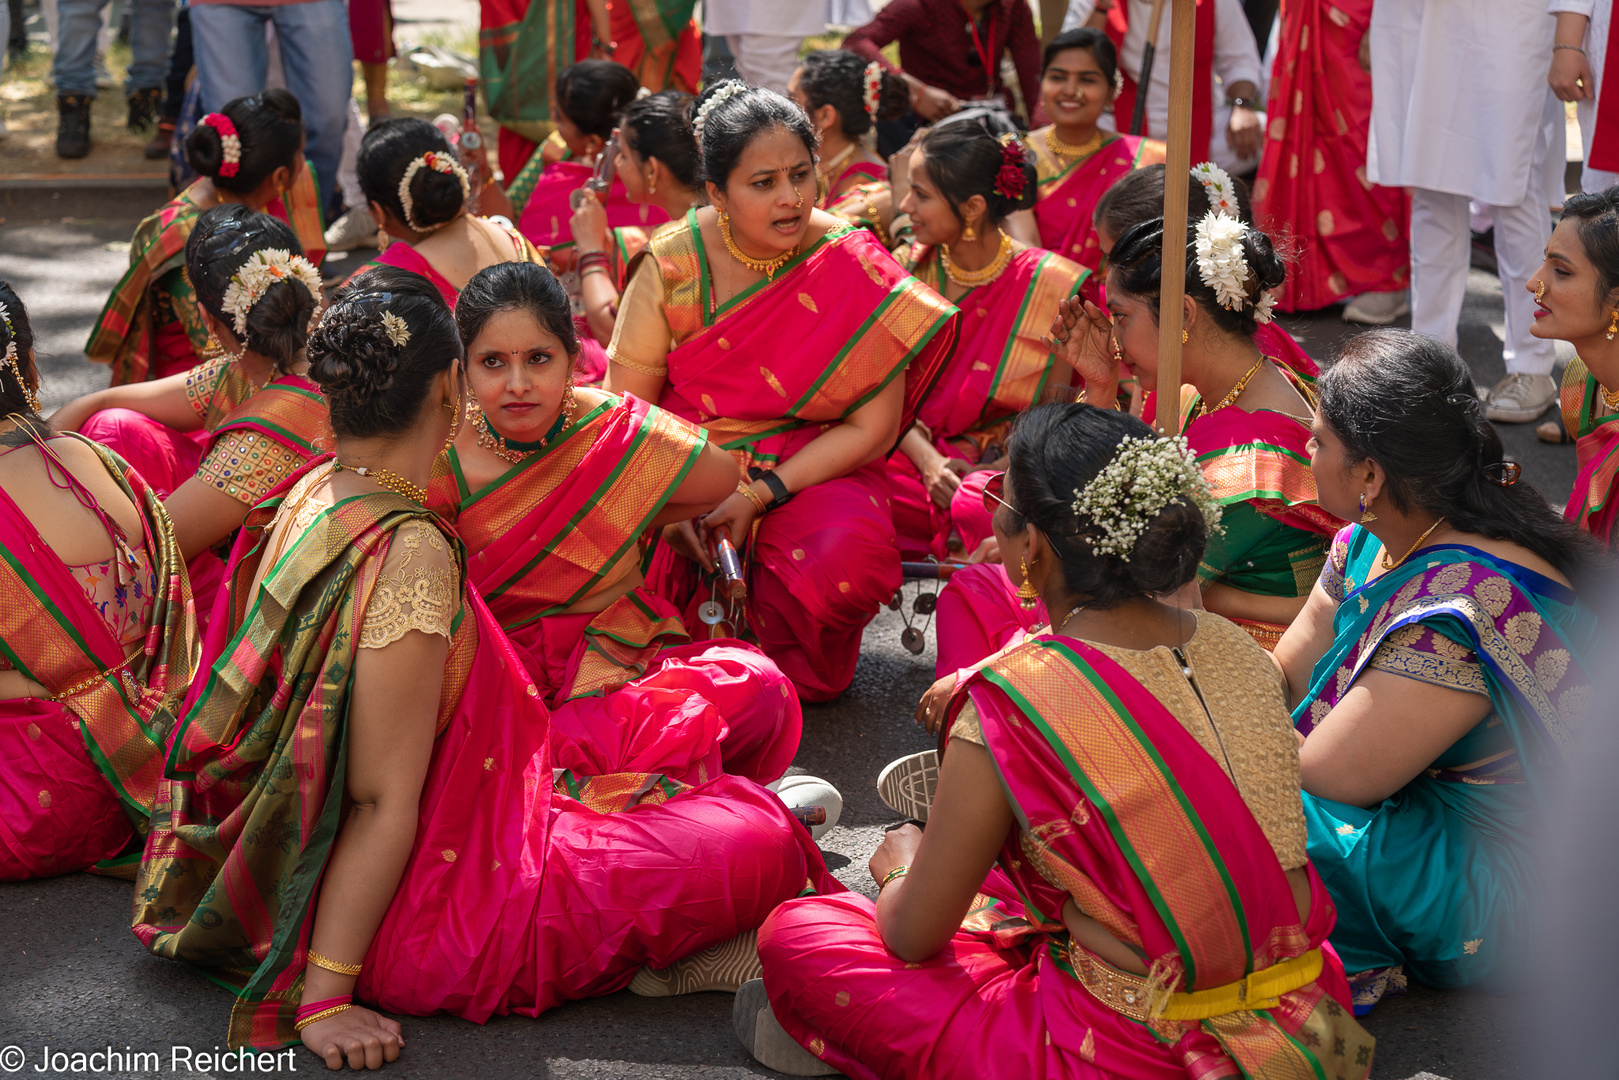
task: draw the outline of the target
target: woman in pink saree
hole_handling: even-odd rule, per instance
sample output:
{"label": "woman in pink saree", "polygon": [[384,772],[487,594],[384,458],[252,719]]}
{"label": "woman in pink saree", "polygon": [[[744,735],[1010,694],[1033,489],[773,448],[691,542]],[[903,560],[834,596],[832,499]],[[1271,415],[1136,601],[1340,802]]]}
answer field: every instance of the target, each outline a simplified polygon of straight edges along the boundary
{"label": "woman in pink saree", "polygon": [[1031,567],[1031,582],[1049,611],[1062,613],[961,680],[943,679],[923,697],[917,719],[941,734],[936,791],[913,789],[928,826],[892,830],[870,860],[878,902],[850,895],[795,899],[775,911],[760,932],[763,982],[743,985],[734,1008],[744,1043],[762,1063],[797,1076],[840,1071],[853,1078],[1182,1078],[1243,1075],[1308,1080],[1369,1075],[1374,1042],[1352,1017],[1342,967],[1327,941],[1334,905],[1305,857],[1297,752],[1278,672],[1255,643],[1220,617],[1183,610],[1158,600],[1191,580],[1208,525],[1219,516],[1198,470],[1181,448],[1125,414],[1053,403],[1033,409],[1015,435],[995,527],[1003,552]]}
{"label": "woman in pink saree", "polygon": [[429,505],[453,524],[468,547],[468,576],[508,635],[551,712],[553,764],[587,773],[613,771],[637,751],[647,729],[677,728],[687,716],[708,708],[724,719],[723,761],[726,771],[768,784],[782,777],[798,748],[802,714],[788,680],[760,651],[733,639],[695,642],[674,606],[644,586],[641,539],[648,530],[708,512],[736,489],[735,460],[707,440],[706,433],[639,399],[575,386],[572,368],[578,349],[565,291],[547,270],[530,264],[502,264],[476,275],[460,297],[455,316],[468,356],[469,398],[463,427],[435,470]]}
{"label": "woman in pink saree", "polygon": [[195,660],[196,637],[185,573],[162,505],[141,478],[109,451],[76,436],[56,437],[36,414],[37,379],[28,314],[9,286],[0,282],[0,323],[5,359],[0,365],[0,541],[0,586],[8,600],[0,607],[0,880],[18,880],[87,870],[126,875],[153,804],[167,728],[156,715],[161,701],[187,686]]}
{"label": "woman in pink saree", "polygon": [[1107,189],[1135,169],[1164,162],[1164,145],[1156,140],[1104,131],[1096,124],[1113,99],[1117,58],[1113,42],[1101,31],[1084,27],[1062,33],[1045,48],[1041,90],[1045,112],[1054,122],[1028,134],[1038,173],[1038,198],[1032,210],[1041,246],[1066,257],[1099,275],[1107,249],[1098,235],[1094,217],[1098,203]]}
{"label": "woman in pink saree", "polygon": [[720,727],[711,712],[691,716],[677,738],[644,747],[632,774],[555,774],[548,748],[548,710],[489,610],[465,581],[462,546],[422,501],[434,460],[459,419],[459,339],[438,292],[408,273],[379,268],[361,288],[341,292],[311,342],[312,372],[331,400],[337,455],[311,465],[284,494],[256,508],[232,555],[228,616],[210,627],[201,673],[180,709],[135,894],[134,933],[153,953],[199,966],[238,994],[227,1038],[232,1047],[268,1048],[301,1041],[331,1066],[378,1067],[401,1052],[400,1025],[367,1007],[422,1016],[442,1009],[478,1022],[506,1012],[535,1015],[565,1000],[612,992],[629,984],[643,965],[663,967],[755,928],[775,905],[810,885],[836,890],[808,836],[775,797],[745,780],[718,774],[716,741],[698,742],[689,730]]}
{"label": "woman in pink saree", "polygon": [[884,247],[891,247],[889,227],[896,212],[887,163],[863,142],[879,121],[892,121],[906,114],[910,108],[910,89],[902,78],[843,49],[818,50],[807,54],[788,82],[787,93],[809,116],[819,141],[818,207],[873,232]]}
{"label": "woman in pink saree", "polygon": [[[659,231],[632,277],[610,351],[607,390],[634,394],[708,430],[746,472],[734,493],[699,522],[705,534],[724,530],[748,558],[746,603],[737,610],[749,634],[809,701],[830,700],[852,681],[862,630],[901,582],[884,462],[955,343],[956,310],[900,268],[869,234],[814,208],[814,137],[803,112],[782,96],[729,80],[697,99],[703,170],[712,207],[689,212],[684,221]],[[701,577],[714,566],[692,526],[681,524],[664,531],[681,549],[656,552],[648,579],[691,616],[718,591],[718,581]]]}
{"label": "woman in pink saree", "polygon": [[1073,370],[1052,353],[1046,334],[1063,301],[1077,294],[1090,271],[1052,252],[1019,244],[1004,231],[1007,217],[1034,203],[1035,169],[1026,149],[1009,135],[999,140],[973,123],[955,123],[929,131],[914,147],[903,184],[901,209],[911,220],[915,243],[898,253],[918,277],[962,311],[960,339],[950,362],[887,463],[901,557],[911,559],[975,556],[992,533],[979,496],[988,473],[1004,468],[1004,443],[1013,417],[1043,398],[1072,395]]}
{"label": "woman in pink saree", "polygon": [[300,253],[293,230],[278,220],[237,205],[225,205],[203,213],[187,241],[185,270],[195,295],[196,309],[222,353],[185,373],[158,380],[112,387],[69,402],[50,419],[59,430],[74,430],[115,450],[163,499],[190,576],[199,616],[205,623],[224,575],[220,557],[250,508],[331,443],[325,400],[306,376],[305,342],[322,300],[319,272]]}

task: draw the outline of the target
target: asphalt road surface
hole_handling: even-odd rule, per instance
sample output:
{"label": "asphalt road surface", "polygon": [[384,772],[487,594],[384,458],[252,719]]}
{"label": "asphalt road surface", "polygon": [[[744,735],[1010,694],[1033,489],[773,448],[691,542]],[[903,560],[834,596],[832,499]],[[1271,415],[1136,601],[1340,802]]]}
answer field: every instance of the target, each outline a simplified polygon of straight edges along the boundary
{"label": "asphalt road surface", "polygon": [[[187,968],[148,956],[128,931],[129,886],[116,880],[78,875],[0,887],[0,1070],[28,1076],[77,1076],[44,1054],[105,1051],[156,1053],[157,1066],[123,1064],[93,1075],[135,1077],[232,1077],[197,1056],[222,1049],[229,1008],[228,994]],[[538,1020],[509,1016],[481,1026],[449,1017],[403,1018],[408,1047],[386,1074],[399,1078],[506,1077],[723,1078],[776,1075],[748,1058],[731,1031],[731,996],[714,993],[651,1001],[625,993],[557,1008]],[[899,646],[902,614],[885,611],[867,630],[854,686],[835,703],[806,706],[803,743],[794,768],[828,778],[847,800],[842,822],[822,842],[830,866],[851,888],[874,891],[864,863],[893,815],[878,802],[873,783],[883,763],[932,744],[910,719],[916,700],[931,680],[934,649],[914,658]],[[59,219],[31,200],[12,204],[0,231],[0,278],[12,282],[30,309],[38,336],[46,409],[105,383],[105,371],[83,360],[87,331],[127,262],[127,242],[142,204],[118,219]],[[1522,1024],[1515,999],[1475,991],[1441,992],[1413,986],[1410,996],[1382,1003],[1364,1023],[1378,1037],[1375,1078],[1406,1078],[1425,1072],[1452,1080],[1494,1080],[1522,1074],[1511,1058],[1515,1022]],[[1500,288],[1493,276],[1472,273],[1460,344],[1483,388],[1500,378]],[[1530,424],[1502,427],[1510,455],[1524,464],[1524,477],[1560,507],[1575,475],[1573,448],[1537,444]],[[1287,322],[1314,355],[1324,358],[1349,329],[1332,312]],[[278,1057],[279,1071],[318,1072],[323,1064],[302,1049]],[[907,612],[917,586],[906,587]]]}

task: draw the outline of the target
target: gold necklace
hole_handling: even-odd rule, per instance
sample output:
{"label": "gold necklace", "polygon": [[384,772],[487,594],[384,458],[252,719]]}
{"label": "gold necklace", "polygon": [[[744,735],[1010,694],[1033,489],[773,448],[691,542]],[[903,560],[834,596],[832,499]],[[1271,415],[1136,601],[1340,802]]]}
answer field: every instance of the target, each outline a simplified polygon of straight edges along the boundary
{"label": "gold necklace", "polygon": [[425,505],[428,498],[428,490],[411,482],[388,469],[380,467],[353,467],[334,460],[334,467],[339,470],[346,469],[371,480],[380,486],[413,501]]}
{"label": "gold necklace", "polygon": [[829,161],[824,168],[817,167],[817,172],[823,187],[829,198],[831,193],[831,186],[839,169],[853,154],[859,144],[851,142],[848,147]]}
{"label": "gold necklace", "polygon": [[564,405],[558,422],[554,423],[549,432],[536,443],[528,443],[507,439],[492,427],[483,411],[472,399],[467,402],[466,414],[471,420],[477,433],[477,444],[481,447],[488,449],[511,464],[518,464],[547,447],[554,436],[567,428],[572,421],[576,406],[573,382],[571,377],[565,386]]}
{"label": "gold necklace", "polygon": [[1215,405],[1211,408],[1204,404],[1200,404],[1199,416],[1205,416],[1233,404],[1240,396],[1250,381],[1258,372],[1265,362],[1265,358],[1261,357],[1259,361],[1243,375],[1226,395]]}
{"label": "gold necklace", "polygon": [[1598,388],[1605,405],[1609,411],[1619,410],[1619,391],[1609,391],[1604,384],[1598,383]]}
{"label": "gold necklace", "polygon": [[773,275],[787,262],[797,254],[798,249],[796,244],[792,249],[767,260],[753,259],[742,252],[736,244],[731,233],[728,213],[720,212],[718,221],[722,239],[732,257],[753,271],[765,273],[768,282],[773,280]]}
{"label": "gold necklace", "polygon": [[992,282],[1004,271],[1013,253],[1013,245],[1011,237],[1003,231],[997,254],[988,265],[978,270],[966,270],[961,268],[952,260],[948,245],[941,244],[939,248],[942,265],[949,280],[960,287],[970,288]]}
{"label": "gold necklace", "polygon": [[1397,560],[1391,562],[1386,547],[1381,560],[1384,570],[1392,570],[1405,562],[1440,525],[1445,520],[1441,517],[1419,536],[1414,544]]}
{"label": "gold necklace", "polygon": [[1095,131],[1092,137],[1083,144],[1077,145],[1066,143],[1057,136],[1055,124],[1045,134],[1046,146],[1053,156],[1077,158],[1088,156],[1100,149],[1104,136],[1102,130]]}

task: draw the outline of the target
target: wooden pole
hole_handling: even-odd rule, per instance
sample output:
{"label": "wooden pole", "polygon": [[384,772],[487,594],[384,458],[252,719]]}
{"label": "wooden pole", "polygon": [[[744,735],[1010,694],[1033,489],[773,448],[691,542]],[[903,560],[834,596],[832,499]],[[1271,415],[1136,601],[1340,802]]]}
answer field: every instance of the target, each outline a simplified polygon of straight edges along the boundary
{"label": "wooden pole", "polygon": [[1153,0],[1150,15],[1140,74],[1137,80],[1138,88],[1128,134],[1142,135],[1148,94],[1146,90],[1151,84],[1161,23],[1161,18],[1165,0]]}
{"label": "wooden pole", "polygon": [[[1179,432],[1183,315],[1182,308],[1185,289],[1185,257],[1188,184],[1190,168],[1190,136],[1192,103],[1195,0],[1171,0],[1171,24],[1169,99],[1164,209],[1163,250],[1160,296],[1160,322],[1155,425],[1162,434],[1173,435]],[[1146,94],[1150,88],[1142,86],[1139,93]]]}

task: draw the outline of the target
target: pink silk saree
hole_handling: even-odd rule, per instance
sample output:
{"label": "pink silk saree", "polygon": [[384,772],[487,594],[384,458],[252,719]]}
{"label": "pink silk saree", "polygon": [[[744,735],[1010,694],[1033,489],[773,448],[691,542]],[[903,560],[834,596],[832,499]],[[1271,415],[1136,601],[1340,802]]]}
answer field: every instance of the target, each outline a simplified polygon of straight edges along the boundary
{"label": "pink silk saree", "polygon": [[[595,169],[570,161],[560,161],[547,166],[530,195],[517,223],[518,231],[534,244],[543,248],[568,247],[574,244],[570,223],[573,212],[569,197],[593,176]],[[670,220],[665,212],[654,205],[631,203],[622,181],[615,177],[605,203],[609,228],[637,227],[649,232]]]}
{"label": "pink silk saree", "polygon": [[1360,48],[1372,15],[1373,0],[1336,0],[1332,5],[1306,0],[1286,0],[1281,4],[1279,49],[1269,90],[1267,134],[1253,194],[1255,220],[1270,236],[1289,241],[1297,256],[1276,296],[1280,311],[1316,310],[1365,292],[1401,290],[1409,284],[1409,197],[1403,189],[1371,185],[1365,169],[1372,98],[1372,75],[1361,67]]}
{"label": "pink silk saree", "polygon": [[[962,328],[956,351],[929,396],[921,403],[916,420],[942,455],[978,466],[1000,458],[1011,420],[1056,387],[1071,385],[1075,374],[1043,344],[1060,302],[1076,294],[1090,276],[1090,271],[1051,251],[1027,247],[1017,252],[998,278],[957,300]],[[969,554],[991,533],[988,514],[969,495],[943,510],[930,499],[917,468],[901,449],[888,457],[888,475],[901,554],[905,559],[944,558],[953,532]],[[919,255],[916,264],[920,278],[934,282],[943,272],[930,248]],[[976,470],[969,474],[980,492],[984,478]]]}
{"label": "pink silk saree", "polygon": [[[621,990],[644,963],[660,967],[758,925],[778,903],[807,889],[839,891],[810,839],[773,794],[718,770],[718,744],[683,731],[643,741],[635,775],[554,775],[549,749],[549,714],[521,662],[477,591],[469,589],[456,622],[414,847],[398,889],[365,958],[356,997],[385,1010],[424,1015],[443,1009],[480,1023],[499,1013],[537,1014],[561,1002]],[[254,509],[232,555],[230,597],[204,644],[202,669],[179,713],[137,887],[134,932],[153,953],[197,965],[237,994],[227,1038],[231,1047],[268,1048],[297,1042],[292,1020],[302,997],[307,945],[322,873],[341,824],[347,744],[347,685],[367,605],[397,526],[436,518],[416,504],[386,492],[346,500],[315,515],[250,598],[247,594],[279,499]],[[297,783],[265,784],[264,776],[285,774]]]}
{"label": "pink silk saree", "polygon": [[[648,248],[664,281],[665,312],[677,346],[667,354],[668,376],[659,406],[702,427],[745,467],[773,468],[870,400],[896,377],[906,379],[905,425],[910,423],[956,344],[957,310],[901,268],[868,231],[838,226],[784,266],[773,283],[761,283],[715,308],[694,212],[681,228],[661,229]],[[747,625],[766,654],[789,676],[803,700],[830,700],[846,689],[853,677],[862,630],[902,581],[885,466],[880,460],[803,491],[758,519],[748,549]],[[696,625],[695,609],[711,592],[692,564],[662,548],[649,571],[649,583],[684,610],[688,626]]]}
{"label": "pink silk saree", "polygon": [[[1326,941],[1335,910],[1318,876],[1310,870],[1310,911],[1302,922],[1280,863],[1229,777],[1156,698],[1113,661],[1078,640],[1046,636],[1026,642],[991,661],[955,692],[952,716],[971,700],[1017,819],[993,871],[952,941],[928,961],[903,964],[883,946],[871,902],[851,895],[791,900],[769,918],[759,934],[765,982],[777,1020],[799,1043],[852,1078],[1058,1077],[1145,1080],[1247,1076],[1294,1080],[1368,1076],[1375,1041],[1353,1020],[1342,966]],[[1113,934],[1145,954],[1153,979],[1121,973],[1069,939],[1060,914],[1069,899]]]}
{"label": "pink silk saree", "polygon": [[430,506],[455,525],[469,551],[468,572],[551,710],[551,748],[555,765],[589,773],[616,772],[641,749],[635,742],[644,729],[676,727],[705,710],[723,719],[722,752],[724,770],[765,784],[783,776],[799,745],[802,711],[786,677],[758,650],[736,640],[694,642],[671,603],[639,583],[598,612],[567,613],[569,608],[641,578],[642,538],[707,443],[703,432],[630,395],[601,403],[561,431],[548,446],[478,491],[468,489],[455,448],[442,457],[430,488]]}
{"label": "pink silk saree", "polygon": [[1039,181],[1038,198],[1033,211],[1042,247],[1058,253],[1088,269],[1093,274],[1100,274],[1105,258],[1096,235],[1093,218],[1097,204],[1106,190],[1133,169],[1164,162],[1164,143],[1146,137],[1104,133],[1104,144],[1091,156],[1064,166],[1051,154],[1042,134],[1034,133],[1026,140],[1035,157]]}
{"label": "pink silk saree", "polygon": [[[158,496],[131,469],[104,448],[96,447],[105,467],[140,512],[143,546],[156,581],[144,637],[133,650],[116,638],[100,611],[11,498],[0,489],[0,588],[10,600],[0,607],[0,654],[8,667],[43,685],[54,697],[0,700],[0,881],[66,874],[93,866],[107,873],[127,872],[129,865],[117,857],[145,831],[161,770],[167,727],[158,706],[188,685],[196,658],[196,630],[185,571]],[[132,605],[152,583],[135,579],[126,586]]]}
{"label": "pink silk saree", "polygon": [[1565,429],[1577,439],[1576,450],[1579,469],[1565,513],[1568,519],[1588,531],[1606,548],[1613,549],[1619,517],[1619,426],[1619,413],[1599,417],[1601,385],[1577,356],[1569,363],[1563,379],[1561,394],[1562,411]]}

